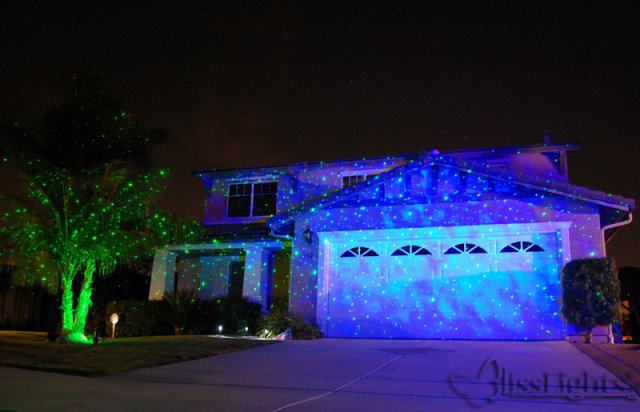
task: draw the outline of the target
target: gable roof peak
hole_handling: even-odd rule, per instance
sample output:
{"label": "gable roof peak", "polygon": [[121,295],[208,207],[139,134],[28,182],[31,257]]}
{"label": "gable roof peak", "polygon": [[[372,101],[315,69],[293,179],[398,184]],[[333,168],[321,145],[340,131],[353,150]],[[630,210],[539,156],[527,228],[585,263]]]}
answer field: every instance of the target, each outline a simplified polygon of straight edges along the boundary
{"label": "gable roof peak", "polygon": [[281,225],[295,216],[308,211],[313,211],[336,202],[341,199],[354,195],[382,182],[405,174],[409,174],[426,166],[435,166],[455,168],[470,173],[477,173],[487,177],[526,187],[605,206],[622,211],[629,212],[635,208],[635,200],[589,189],[550,179],[542,179],[493,168],[490,164],[464,159],[442,154],[432,154],[423,152],[401,164],[388,170],[356,184],[325,194],[317,198],[311,199],[267,219],[266,224],[273,228]]}

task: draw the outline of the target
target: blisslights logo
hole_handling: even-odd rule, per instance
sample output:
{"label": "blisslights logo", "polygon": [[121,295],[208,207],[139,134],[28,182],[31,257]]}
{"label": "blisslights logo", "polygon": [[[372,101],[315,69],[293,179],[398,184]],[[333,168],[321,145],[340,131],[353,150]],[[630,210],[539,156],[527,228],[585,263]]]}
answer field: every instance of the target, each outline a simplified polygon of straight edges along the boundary
{"label": "blisslights logo", "polygon": [[616,379],[603,374],[598,376],[591,376],[586,372],[572,376],[561,373],[551,374],[545,372],[533,375],[518,374],[500,366],[496,360],[488,358],[480,367],[475,376],[458,375],[454,374],[449,376],[449,385],[455,393],[466,400],[470,405],[478,407],[487,406],[500,399],[546,397],[567,398],[574,401],[578,401],[585,398],[625,398],[631,400],[638,400],[637,394],[630,388]]}

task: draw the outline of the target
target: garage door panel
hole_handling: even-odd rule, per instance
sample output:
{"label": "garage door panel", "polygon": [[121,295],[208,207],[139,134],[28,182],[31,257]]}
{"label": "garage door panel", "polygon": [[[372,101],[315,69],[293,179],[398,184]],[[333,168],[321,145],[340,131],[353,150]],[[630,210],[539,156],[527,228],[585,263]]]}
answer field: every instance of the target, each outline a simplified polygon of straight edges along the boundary
{"label": "garage door panel", "polygon": [[447,337],[470,338],[518,339],[542,339],[561,338],[551,330],[559,331],[556,294],[549,287],[544,290],[537,288],[538,280],[532,277],[530,272],[522,272],[500,273],[490,272],[476,276],[464,276],[449,280],[443,280],[438,297],[438,310],[433,317],[438,320],[437,331]]}

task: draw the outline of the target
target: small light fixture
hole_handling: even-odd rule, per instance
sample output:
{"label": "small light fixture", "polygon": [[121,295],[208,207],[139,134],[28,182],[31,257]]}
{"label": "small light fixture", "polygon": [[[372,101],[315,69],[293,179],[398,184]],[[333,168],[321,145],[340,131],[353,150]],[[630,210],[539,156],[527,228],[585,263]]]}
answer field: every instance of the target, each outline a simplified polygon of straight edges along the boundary
{"label": "small light fixture", "polygon": [[112,313],[109,319],[109,320],[112,325],[112,334],[111,338],[114,339],[115,337],[115,328],[116,324],[119,320],[119,316],[116,312]]}
{"label": "small light fixture", "polygon": [[223,325],[218,325],[217,330],[218,330],[218,334],[221,335],[223,330]]}
{"label": "small light fixture", "polygon": [[312,242],[312,232],[308,226],[302,233],[303,237],[303,238],[306,242],[306,243],[310,245]]}
{"label": "small light fixture", "polygon": [[246,325],[244,328],[244,333],[247,334],[248,334],[249,329]]}

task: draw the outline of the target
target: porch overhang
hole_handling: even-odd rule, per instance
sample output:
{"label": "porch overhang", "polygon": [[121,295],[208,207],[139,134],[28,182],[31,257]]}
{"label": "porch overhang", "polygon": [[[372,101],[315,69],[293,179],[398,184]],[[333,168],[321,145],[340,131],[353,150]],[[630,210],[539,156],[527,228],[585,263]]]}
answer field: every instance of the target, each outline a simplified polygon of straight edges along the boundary
{"label": "porch overhang", "polygon": [[197,244],[168,245],[159,250],[154,257],[149,294],[149,300],[161,300],[165,294],[175,290],[176,259],[182,255],[211,256],[215,258],[217,254],[228,259],[228,254],[221,254],[225,252],[238,251],[238,255],[244,252],[245,260],[244,278],[242,290],[242,296],[248,299],[263,305],[265,311],[270,298],[269,279],[271,273],[270,257],[273,252],[283,249],[283,243],[277,240],[263,239],[264,240],[240,241],[203,243]]}

